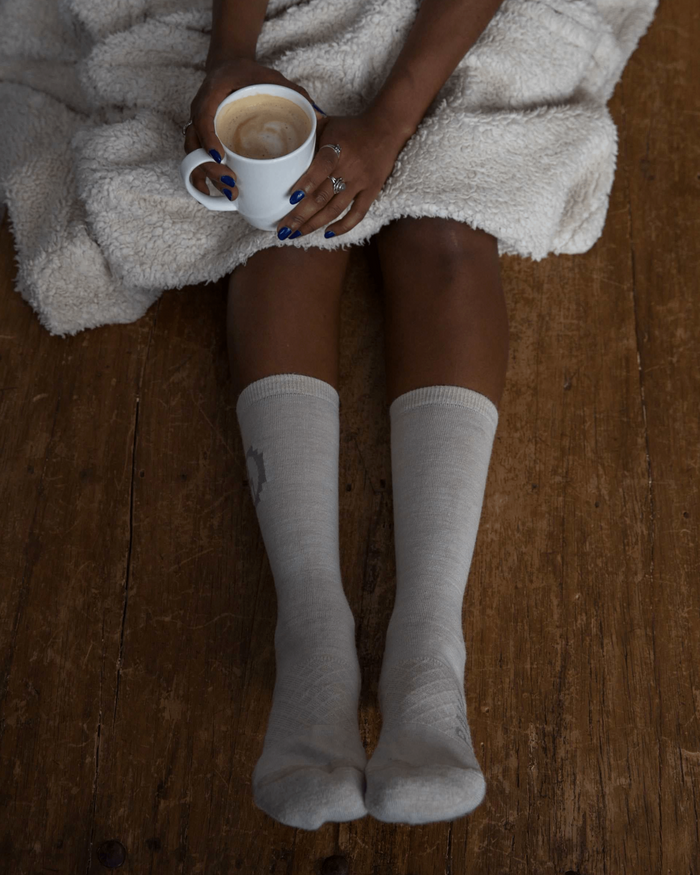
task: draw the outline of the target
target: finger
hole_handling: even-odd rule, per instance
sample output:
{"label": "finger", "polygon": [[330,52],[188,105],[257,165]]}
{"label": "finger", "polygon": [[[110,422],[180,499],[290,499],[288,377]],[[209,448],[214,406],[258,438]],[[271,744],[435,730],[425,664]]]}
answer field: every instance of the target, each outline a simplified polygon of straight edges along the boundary
{"label": "finger", "polygon": [[[237,196],[236,175],[223,163],[208,162],[196,167],[190,176],[194,187],[204,194],[210,195],[205,178],[209,177],[214,185],[221,190],[226,187],[232,192],[232,198]],[[199,139],[193,124],[186,129],[185,136],[185,152],[189,153],[200,147]],[[226,177],[224,181],[221,177]]]}
{"label": "finger", "polygon": [[322,132],[325,125],[328,121],[328,116],[311,98],[309,94],[304,90],[302,90],[303,95],[313,107],[317,122],[317,143],[319,136]]}
{"label": "finger", "polygon": [[[318,146],[323,136],[324,130],[330,119],[320,113],[315,108],[315,112],[317,121],[316,138],[317,149],[318,151]],[[323,151],[335,151],[326,149],[328,150]]]}
{"label": "finger", "polygon": [[[285,239],[288,233],[282,229],[287,228],[292,234],[306,224],[311,222],[317,213],[327,207],[334,195],[332,182],[327,178],[324,184],[318,185],[310,195],[299,202],[295,208],[278,222],[277,231],[279,239]],[[312,225],[307,225],[311,231],[321,224]],[[336,214],[333,218],[338,218]]]}
{"label": "finger", "polygon": [[[357,196],[359,192],[348,190],[334,195],[332,189],[332,183],[329,183],[330,191],[329,198],[324,208],[312,214],[307,221],[299,223],[293,216],[290,220],[293,226],[289,237],[293,236],[297,229],[301,235],[306,235],[326,225],[341,216]],[[325,190],[325,186],[318,189],[312,197],[316,198],[317,194]]]}
{"label": "finger", "polygon": [[296,204],[303,198],[314,192],[334,171],[340,159],[334,149],[320,147],[305,174],[292,186],[292,194],[289,202]]}
{"label": "finger", "polygon": [[192,117],[193,123],[188,130],[194,130],[200,144],[212,157],[217,164],[221,164],[225,157],[225,151],[223,145],[215,134],[214,120],[215,114],[221,100],[213,101],[210,96],[201,109]]}
{"label": "finger", "polygon": [[[325,226],[339,218],[346,210],[357,196],[358,192],[350,192],[346,191],[333,195],[325,208],[314,214],[306,224],[300,227],[301,234],[305,235]],[[324,236],[335,236],[335,231],[329,234],[327,229]]]}
{"label": "finger", "polygon": [[237,196],[238,188],[236,179],[231,171],[223,165],[218,165],[212,162],[207,162],[193,169],[191,176],[193,186],[205,194],[210,194],[206,184],[206,178],[208,177],[214,186],[223,191],[224,188],[228,188],[234,197]]}
{"label": "finger", "polygon": [[[326,228],[325,236],[339,236],[353,229],[365,216],[374,200],[376,199],[378,192],[374,194],[370,193],[365,190],[360,193],[355,199],[352,207],[342,219]],[[304,233],[304,229],[302,229],[302,234]]]}
{"label": "finger", "polygon": [[186,126],[184,141],[184,149],[186,153],[189,153],[200,147],[200,142],[193,124]]}
{"label": "finger", "polygon": [[308,91],[303,86],[285,79],[285,84],[302,95],[312,106],[316,112],[317,118],[319,121],[328,115],[316,105],[312,99]]}
{"label": "finger", "polygon": [[235,200],[238,196],[238,187],[232,177],[227,174],[224,174],[218,178],[211,178],[212,184],[230,200]]}

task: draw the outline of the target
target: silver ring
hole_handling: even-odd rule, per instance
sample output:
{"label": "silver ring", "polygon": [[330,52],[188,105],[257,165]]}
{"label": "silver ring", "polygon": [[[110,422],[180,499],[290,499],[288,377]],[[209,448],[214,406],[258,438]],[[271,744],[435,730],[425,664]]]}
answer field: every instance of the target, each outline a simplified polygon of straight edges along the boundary
{"label": "silver ring", "polygon": [[328,178],[332,181],[334,195],[346,189],[346,185],[342,177],[329,176]]}
{"label": "silver ring", "polygon": [[331,148],[335,151],[338,156],[340,156],[341,152],[341,146],[336,144],[324,144],[324,146],[321,146],[319,150],[326,147]]}
{"label": "silver ring", "polygon": [[182,132],[183,136],[186,135],[186,131],[189,126],[193,124],[193,122],[191,119],[186,125],[182,127]]}

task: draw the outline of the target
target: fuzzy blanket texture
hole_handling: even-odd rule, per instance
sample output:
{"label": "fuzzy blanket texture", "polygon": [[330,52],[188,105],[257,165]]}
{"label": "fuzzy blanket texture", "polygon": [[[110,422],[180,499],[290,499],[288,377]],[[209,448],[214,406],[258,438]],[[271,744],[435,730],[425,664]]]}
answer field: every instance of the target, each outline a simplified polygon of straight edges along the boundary
{"label": "fuzzy blanket texture", "polygon": [[[240,215],[209,211],[186,192],[178,168],[184,154],[181,127],[189,119],[189,106],[202,81],[211,27],[211,0],[0,0],[0,198],[6,202],[18,257],[17,289],[50,333],[64,336],[109,323],[128,323],[140,318],[165,290],[220,279],[259,250],[271,246],[335,247],[364,243],[385,224],[401,216],[439,216],[463,221],[497,236],[500,252],[540,259],[550,254],[588,251],[602,233],[616,164],[617,130],[606,105],[626,63],[653,19],[658,0],[506,0],[446,83],[399,156],[392,173],[364,219],[350,233],[326,240],[322,228],[296,241],[279,241],[274,233],[251,228]],[[420,6],[420,0],[270,0],[258,46],[258,60],[305,88],[328,115],[361,113],[382,85],[402,47]]]}

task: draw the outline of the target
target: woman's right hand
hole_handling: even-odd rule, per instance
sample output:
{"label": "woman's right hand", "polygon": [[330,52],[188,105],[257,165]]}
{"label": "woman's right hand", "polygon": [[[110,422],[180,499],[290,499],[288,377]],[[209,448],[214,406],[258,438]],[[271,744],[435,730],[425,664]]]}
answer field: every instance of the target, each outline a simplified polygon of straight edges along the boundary
{"label": "woman's right hand", "polygon": [[[191,104],[190,116],[193,123],[186,128],[184,148],[187,154],[201,147],[211,154],[214,150],[221,160],[225,157],[224,149],[215,132],[214,119],[218,106],[232,92],[249,85],[267,83],[285,86],[298,92],[311,102],[311,98],[305,89],[289,80],[276,70],[259,64],[254,60],[246,58],[234,58],[222,62],[208,69],[206,77]],[[236,177],[232,170],[216,160],[196,167],[191,176],[193,186],[204,194],[210,195],[206,182],[206,177],[231,200],[238,196]],[[324,117],[317,113],[319,119]]]}

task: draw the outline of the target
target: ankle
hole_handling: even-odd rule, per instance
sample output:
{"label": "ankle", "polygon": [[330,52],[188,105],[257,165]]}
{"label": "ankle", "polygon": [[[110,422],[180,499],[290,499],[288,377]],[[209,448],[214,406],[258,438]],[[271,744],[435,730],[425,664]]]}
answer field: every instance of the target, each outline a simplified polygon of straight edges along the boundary
{"label": "ankle", "polygon": [[397,663],[418,660],[426,660],[445,665],[452,671],[458,680],[463,680],[466,661],[466,648],[461,628],[449,628],[442,623],[438,624],[422,617],[420,621],[407,621],[395,624],[387,632],[383,664],[388,668]]}
{"label": "ankle", "polygon": [[299,657],[310,658],[322,653],[328,655],[338,653],[347,654],[350,648],[355,651],[355,619],[348,605],[346,610],[342,605],[332,605],[320,617],[317,609],[305,616],[302,611],[295,611],[293,617],[278,616],[274,639],[277,650]]}

